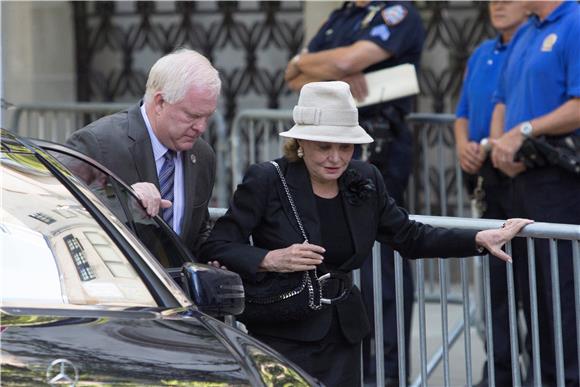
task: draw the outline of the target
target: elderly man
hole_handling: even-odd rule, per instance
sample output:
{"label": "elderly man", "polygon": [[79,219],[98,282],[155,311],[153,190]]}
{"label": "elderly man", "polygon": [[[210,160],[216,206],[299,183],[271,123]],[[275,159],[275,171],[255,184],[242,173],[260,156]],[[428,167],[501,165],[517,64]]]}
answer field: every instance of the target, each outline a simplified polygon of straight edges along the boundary
{"label": "elderly man", "polygon": [[215,111],[221,86],[218,72],[204,56],[192,50],[180,49],[159,59],[150,70],[143,101],[125,111],[104,117],[75,132],[67,141],[68,145],[88,155],[108,168],[133,187],[150,216],[156,215],[161,210],[164,219],[195,253],[209,232],[208,206],[215,178],[215,154],[211,148],[201,137],[207,128],[208,120]]}

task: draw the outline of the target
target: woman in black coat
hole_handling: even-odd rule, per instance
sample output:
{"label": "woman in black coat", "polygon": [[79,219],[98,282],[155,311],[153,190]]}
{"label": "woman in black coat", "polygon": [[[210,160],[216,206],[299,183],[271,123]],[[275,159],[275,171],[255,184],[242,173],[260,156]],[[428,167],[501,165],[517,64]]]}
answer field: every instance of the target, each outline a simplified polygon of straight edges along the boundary
{"label": "woman in black coat", "polygon": [[[349,273],[360,266],[369,255],[375,240],[388,244],[405,256],[414,258],[471,256],[481,254],[483,247],[508,262],[511,258],[501,250],[501,246],[516,235],[530,220],[510,219],[503,229],[476,231],[436,228],[410,220],[406,211],[397,207],[389,196],[380,173],[373,165],[352,159],[354,144],[372,143],[372,139],[358,124],[358,113],[347,83],[337,82],[312,82],[304,86],[293,114],[296,126],[279,135],[290,138],[284,149],[285,157],[276,160],[284,177],[308,239],[305,244],[303,235],[275,166],[268,162],[251,166],[235,193],[229,209],[217,222],[201,251],[202,258],[218,261],[229,269],[241,274],[246,283],[258,283],[276,274],[316,269],[319,276],[329,272]],[[280,352],[329,386],[360,385],[360,342],[370,329],[359,290],[353,286],[347,297],[300,320],[252,322],[246,324],[251,334]],[[324,291],[337,292],[337,286],[327,286]],[[330,299],[338,294],[324,294]]]}

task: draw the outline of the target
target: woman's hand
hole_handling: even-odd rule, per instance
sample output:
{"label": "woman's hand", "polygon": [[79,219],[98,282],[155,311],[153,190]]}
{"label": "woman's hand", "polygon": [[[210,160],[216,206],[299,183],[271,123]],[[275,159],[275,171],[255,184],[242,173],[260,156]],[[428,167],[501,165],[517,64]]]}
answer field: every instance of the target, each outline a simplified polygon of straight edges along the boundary
{"label": "woman's hand", "polygon": [[219,269],[222,269],[227,270],[227,267],[222,265],[221,264],[219,261],[215,260],[213,261],[208,261],[207,264],[211,266],[215,267]]}
{"label": "woman's hand", "polygon": [[512,258],[508,254],[501,250],[501,247],[507,242],[514,238],[520,231],[523,228],[527,225],[533,223],[533,221],[528,219],[515,218],[509,219],[498,229],[483,230],[476,234],[476,244],[488,250],[493,255],[507,262],[512,262]]}
{"label": "woman's hand", "polygon": [[259,267],[260,271],[281,272],[288,272],[312,270],[318,265],[322,263],[324,259],[322,255],[326,250],[322,247],[317,245],[306,243],[301,244],[294,244],[286,248],[269,251],[264,258]]}

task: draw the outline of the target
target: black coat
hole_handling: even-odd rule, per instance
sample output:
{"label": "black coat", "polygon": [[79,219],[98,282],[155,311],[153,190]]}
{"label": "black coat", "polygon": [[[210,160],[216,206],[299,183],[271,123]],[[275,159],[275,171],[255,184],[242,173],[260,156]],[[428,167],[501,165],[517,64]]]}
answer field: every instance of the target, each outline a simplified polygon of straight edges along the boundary
{"label": "black coat", "polygon": [[[389,244],[404,256],[412,258],[462,256],[477,255],[474,231],[436,228],[410,220],[406,211],[396,206],[394,200],[389,197],[379,172],[373,165],[359,161],[351,161],[347,170],[339,180],[346,216],[352,236],[355,252],[353,256],[336,269],[346,272],[359,268],[365,259],[369,257],[375,240]],[[235,193],[229,209],[225,215],[217,221],[209,238],[202,246],[201,256],[206,259],[216,259],[231,270],[246,276],[259,277],[258,266],[269,250],[284,248],[296,243],[302,243],[303,239],[282,185],[273,165],[266,162],[251,166]],[[311,243],[321,245],[320,221],[308,172],[303,161],[289,162],[284,158],[277,160],[282,170]],[[304,321],[275,324],[253,324],[247,328],[251,331],[259,334],[303,341],[314,341],[322,339],[330,329],[332,309],[326,308]],[[369,331],[369,323],[358,289],[354,288],[350,296],[343,302],[337,305],[339,323],[346,338],[353,343],[360,341]],[[253,239],[254,247],[249,244],[249,236]]]}

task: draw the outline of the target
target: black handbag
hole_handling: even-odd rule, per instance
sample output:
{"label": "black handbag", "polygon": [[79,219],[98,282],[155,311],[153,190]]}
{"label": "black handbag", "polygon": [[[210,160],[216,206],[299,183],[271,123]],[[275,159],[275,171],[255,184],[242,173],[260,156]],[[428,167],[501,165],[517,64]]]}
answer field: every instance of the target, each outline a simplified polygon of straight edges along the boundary
{"label": "black handbag", "polygon": [[[335,272],[325,274],[319,277],[316,269],[308,271],[284,273],[269,272],[254,281],[244,278],[245,302],[245,309],[239,320],[245,323],[266,323],[302,320],[327,306],[344,300],[350,293],[352,286],[352,281],[346,273]],[[269,161],[276,169],[305,242],[308,243],[308,238],[285,180],[278,164],[274,161]],[[323,290],[328,280],[339,280],[339,287],[338,296],[331,298],[323,298]]]}

